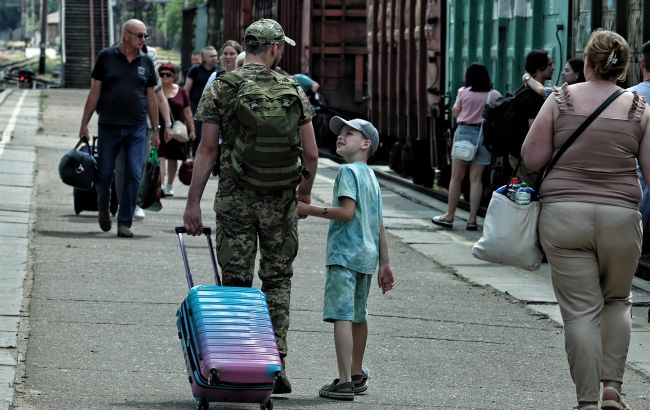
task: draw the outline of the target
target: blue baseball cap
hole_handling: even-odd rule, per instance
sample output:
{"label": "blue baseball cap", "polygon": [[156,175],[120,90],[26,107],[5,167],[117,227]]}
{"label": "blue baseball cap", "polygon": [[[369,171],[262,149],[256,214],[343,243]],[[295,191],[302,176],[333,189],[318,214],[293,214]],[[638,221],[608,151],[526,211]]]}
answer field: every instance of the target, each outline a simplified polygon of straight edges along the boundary
{"label": "blue baseball cap", "polygon": [[338,136],[340,133],[342,128],[346,125],[355,130],[360,131],[364,138],[371,141],[371,155],[375,153],[379,144],[379,135],[377,130],[372,123],[362,119],[354,119],[347,121],[338,116],[335,116],[330,120],[329,127],[332,132]]}

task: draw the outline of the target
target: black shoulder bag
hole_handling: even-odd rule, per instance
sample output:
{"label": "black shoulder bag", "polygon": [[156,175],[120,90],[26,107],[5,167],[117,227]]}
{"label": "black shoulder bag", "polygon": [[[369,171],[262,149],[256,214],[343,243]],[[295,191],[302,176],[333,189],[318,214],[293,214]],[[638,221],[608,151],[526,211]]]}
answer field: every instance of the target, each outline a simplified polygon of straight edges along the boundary
{"label": "black shoulder bag", "polygon": [[571,135],[560,148],[558,152],[547,164],[538,175],[534,186],[535,192],[539,193],[539,189],[543,180],[559,159],[569,147],[578,137],[600,114],[611,103],[622,94],[626,91],[620,88],[619,88],[606,99]]}

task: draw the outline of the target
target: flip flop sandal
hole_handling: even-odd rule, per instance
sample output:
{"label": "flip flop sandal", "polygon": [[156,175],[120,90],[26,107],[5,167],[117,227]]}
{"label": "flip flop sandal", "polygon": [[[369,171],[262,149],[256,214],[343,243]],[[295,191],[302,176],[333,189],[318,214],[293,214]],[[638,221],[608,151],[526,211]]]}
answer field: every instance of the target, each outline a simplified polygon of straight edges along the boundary
{"label": "flip flop sandal", "polygon": [[477,231],[478,229],[478,225],[474,223],[467,223],[466,228],[467,231]]}
{"label": "flip flop sandal", "polygon": [[449,221],[442,219],[442,216],[431,217],[432,224],[433,222],[434,224],[448,229],[452,229],[453,227],[453,221]]}
{"label": "flip flop sandal", "polygon": [[627,403],[622,399],[623,394],[619,390],[614,387],[610,386],[603,387],[603,397],[605,392],[609,391],[615,393],[617,397],[617,400],[602,400],[601,405],[601,410],[631,410]]}
{"label": "flip flop sandal", "polygon": [[339,400],[354,400],[354,386],[352,382],[342,383],[338,384],[338,379],[336,379],[331,383],[323,386],[319,391],[319,396],[321,397],[334,399]]}

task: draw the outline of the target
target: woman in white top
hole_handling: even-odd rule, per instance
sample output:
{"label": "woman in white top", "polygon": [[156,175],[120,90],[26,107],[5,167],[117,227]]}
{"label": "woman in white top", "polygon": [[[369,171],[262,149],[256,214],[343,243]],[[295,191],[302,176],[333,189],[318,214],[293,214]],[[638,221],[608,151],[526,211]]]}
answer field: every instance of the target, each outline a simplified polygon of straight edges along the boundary
{"label": "woman in white top", "polygon": [[452,109],[452,115],[457,118],[457,126],[454,137],[454,141],[468,141],[478,146],[475,156],[471,162],[464,161],[452,158],[451,178],[448,195],[448,209],[446,213],[432,218],[432,222],[437,225],[448,229],[452,229],[456,209],[460,198],[462,183],[468,168],[470,181],[470,216],[465,229],[473,232],[478,229],[476,218],[482,195],[482,176],[485,166],[491,164],[491,155],[479,140],[481,132],[482,115],[485,104],[495,100],[501,96],[499,92],[492,89],[490,78],[486,66],[474,62],[466,69],[464,86],[459,89],[456,101]]}

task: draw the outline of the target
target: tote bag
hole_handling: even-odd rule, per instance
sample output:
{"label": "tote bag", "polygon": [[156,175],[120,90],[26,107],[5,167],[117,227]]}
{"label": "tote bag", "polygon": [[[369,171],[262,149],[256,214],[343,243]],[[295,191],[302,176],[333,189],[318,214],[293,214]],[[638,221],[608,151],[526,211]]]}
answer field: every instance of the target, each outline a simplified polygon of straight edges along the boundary
{"label": "tote bag", "polygon": [[472,255],[479,259],[534,271],[538,269],[541,263],[543,254],[540,247],[537,230],[541,205],[538,200],[532,201],[526,205],[521,205],[511,201],[506,196],[494,191],[484,220],[483,235],[475,244],[472,249]]}
{"label": "tote bag", "polygon": [[[472,255],[479,259],[530,270],[537,270],[541,264],[542,256],[538,234],[538,223],[541,210],[541,204],[537,199],[525,205],[518,204],[496,191],[494,191],[484,220],[483,235],[472,248]],[[579,126],[560,148],[558,152],[549,162],[537,178],[534,191],[538,192],[544,178],[557,162],[562,155],[578,137],[608,105],[625,91],[621,89],[617,89]],[[513,173],[514,177],[521,162],[520,160]]]}

